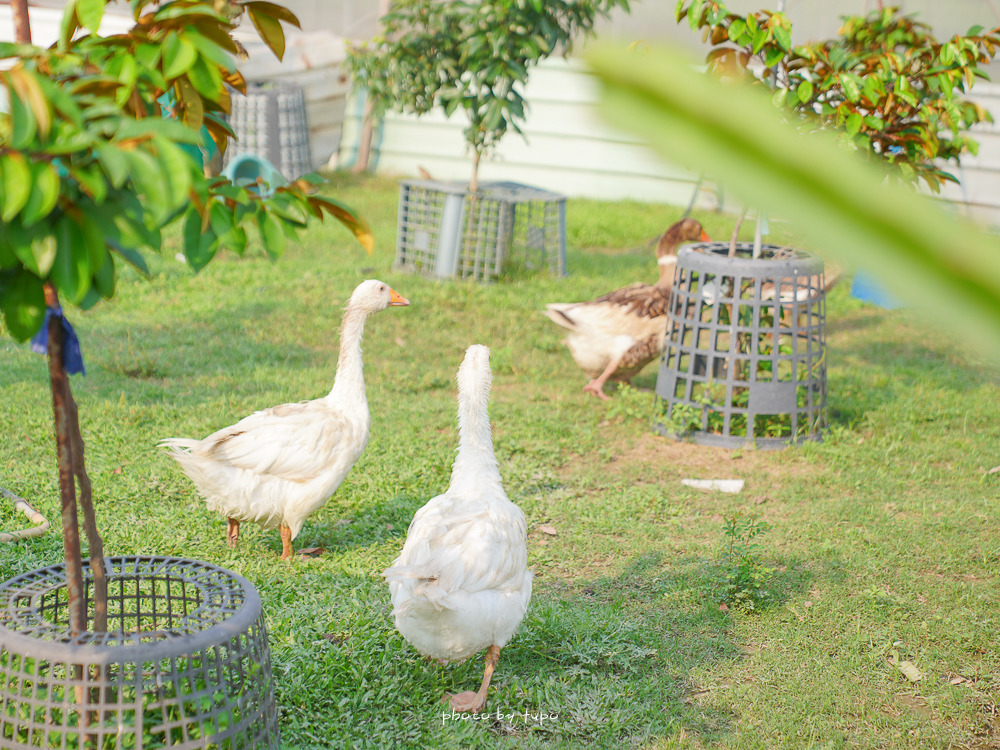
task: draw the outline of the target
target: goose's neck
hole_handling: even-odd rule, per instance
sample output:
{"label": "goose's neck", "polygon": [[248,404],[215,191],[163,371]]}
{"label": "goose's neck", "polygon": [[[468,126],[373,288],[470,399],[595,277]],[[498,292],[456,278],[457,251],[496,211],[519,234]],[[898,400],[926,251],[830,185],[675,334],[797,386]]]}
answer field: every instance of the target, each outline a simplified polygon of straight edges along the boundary
{"label": "goose's neck", "polygon": [[488,396],[486,391],[460,401],[458,418],[459,430],[459,446],[452,473],[452,484],[463,479],[480,483],[493,480],[499,483],[500,477],[494,450],[489,417],[487,412]]}
{"label": "goose's neck", "polygon": [[659,278],[655,285],[669,291],[672,287],[675,271],[676,262],[673,262],[665,264],[659,264]]}
{"label": "goose's neck", "polygon": [[328,397],[343,403],[354,403],[367,405],[363,375],[362,353],[361,344],[366,316],[361,312],[349,308],[345,314],[341,327],[340,348],[335,381]]}

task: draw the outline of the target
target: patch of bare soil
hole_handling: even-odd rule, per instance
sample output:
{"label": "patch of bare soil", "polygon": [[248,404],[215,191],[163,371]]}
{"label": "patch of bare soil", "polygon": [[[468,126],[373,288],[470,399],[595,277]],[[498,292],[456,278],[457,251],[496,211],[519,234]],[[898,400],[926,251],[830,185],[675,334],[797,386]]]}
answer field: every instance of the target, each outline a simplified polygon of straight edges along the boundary
{"label": "patch of bare soil", "polygon": [[[677,441],[647,431],[620,441],[614,448],[614,459],[605,467],[610,476],[646,476],[650,482],[680,476],[699,479],[711,479],[767,477],[772,483],[816,474],[816,467],[792,451],[763,451],[752,448],[730,449],[699,445],[693,442]],[[562,467],[559,473],[563,476],[570,476],[593,464],[593,456],[579,456]]]}

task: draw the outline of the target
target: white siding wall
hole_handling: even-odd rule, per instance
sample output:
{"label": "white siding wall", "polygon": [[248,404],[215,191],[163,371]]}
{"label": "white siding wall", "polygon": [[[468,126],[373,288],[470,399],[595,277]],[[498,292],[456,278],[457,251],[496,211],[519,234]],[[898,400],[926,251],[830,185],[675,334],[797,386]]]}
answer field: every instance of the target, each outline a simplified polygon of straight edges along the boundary
{"label": "white siding wall", "polygon": [[[609,127],[602,120],[596,108],[597,92],[595,83],[576,61],[558,58],[545,61],[531,74],[525,95],[531,105],[524,129],[526,138],[512,132],[507,134],[494,155],[481,161],[479,177],[483,180],[512,180],[571,195],[610,198],[631,198],[653,202],[683,203],[689,200],[697,176],[671,165],[630,136]],[[462,134],[466,122],[460,113],[448,119],[436,111],[419,118],[389,113],[373,144],[375,164],[378,172],[414,175],[422,168],[436,179],[469,180],[471,165]],[[353,163],[359,126],[360,100],[354,99],[349,109],[340,163]]]}

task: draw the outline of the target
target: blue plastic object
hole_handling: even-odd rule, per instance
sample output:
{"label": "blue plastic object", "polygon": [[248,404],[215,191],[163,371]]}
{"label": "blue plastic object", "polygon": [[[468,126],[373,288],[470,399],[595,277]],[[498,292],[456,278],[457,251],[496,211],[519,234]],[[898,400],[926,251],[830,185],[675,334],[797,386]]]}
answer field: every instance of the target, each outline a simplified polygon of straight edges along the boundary
{"label": "blue plastic object", "polygon": [[854,276],[851,289],[851,296],[857,299],[874,304],[885,309],[895,309],[902,306],[900,302],[893,297],[870,275],[859,271]]}
{"label": "blue plastic object", "polygon": [[260,195],[269,196],[275,188],[287,184],[287,180],[274,165],[264,158],[250,153],[243,153],[234,157],[223,170],[221,174],[238,186],[245,187],[256,190]]}

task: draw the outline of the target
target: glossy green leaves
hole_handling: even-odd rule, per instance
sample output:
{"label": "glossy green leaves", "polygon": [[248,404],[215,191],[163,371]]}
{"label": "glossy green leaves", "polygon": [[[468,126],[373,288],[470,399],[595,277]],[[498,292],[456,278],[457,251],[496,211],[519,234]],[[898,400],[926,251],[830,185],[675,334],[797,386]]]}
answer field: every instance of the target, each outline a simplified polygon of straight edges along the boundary
{"label": "glossy green leaves", "polygon": [[612,123],[636,133],[676,163],[712,176],[744,201],[795,223],[815,246],[850,265],[864,267],[876,273],[894,295],[928,312],[1000,357],[1000,265],[996,261],[995,241],[943,211],[929,198],[899,185],[886,184],[883,173],[840,145],[827,133],[801,134],[781,117],[762,93],[744,85],[726,85],[693,70],[689,62],[663,50],[642,55],[605,48],[594,52],[589,58],[604,86],[602,109]]}
{"label": "glossy green leaves", "polygon": [[224,119],[231,105],[229,89],[245,87],[231,56],[239,49],[231,37],[239,13],[247,11],[268,45],[280,55],[285,45],[281,23],[299,24],[291,12],[270,2],[235,2],[218,11],[211,0],[160,3],[132,0],[135,25],[128,35],[105,38],[98,35],[106,0],[73,0],[67,4],[58,46],[45,50],[27,45],[0,44],[0,57],[18,57],[0,76],[10,111],[0,114],[0,305],[8,331],[21,340],[33,334],[42,321],[41,289],[50,283],[62,301],[86,307],[115,293],[116,264],[122,261],[148,274],[144,252],[161,249],[163,229],[181,221],[185,256],[194,270],[202,269],[223,248],[242,254],[248,245],[247,225],[257,227],[266,252],[275,258],[311,217],[335,216],[370,253],[372,242],[368,225],[345,206],[316,194],[320,180],[299,180],[264,197],[221,178],[207,179],[196,156],[208,136],[223,148],[232,132]]}

